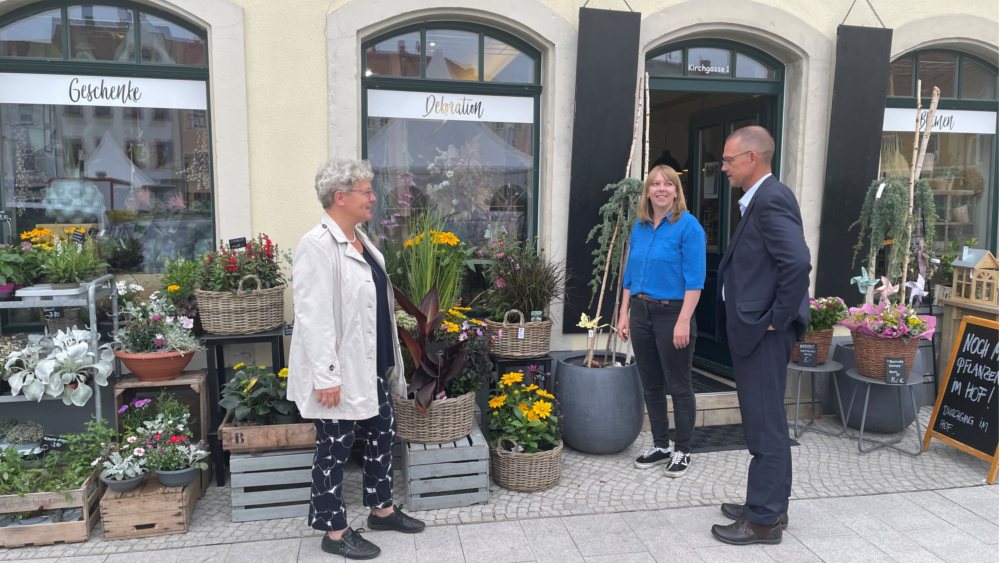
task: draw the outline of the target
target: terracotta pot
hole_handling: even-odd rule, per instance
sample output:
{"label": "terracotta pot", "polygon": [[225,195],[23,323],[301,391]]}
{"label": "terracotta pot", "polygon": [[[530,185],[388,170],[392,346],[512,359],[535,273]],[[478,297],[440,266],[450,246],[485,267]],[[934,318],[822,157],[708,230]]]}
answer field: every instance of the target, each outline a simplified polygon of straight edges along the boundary
{"label": "terracotta pot", "polygon": [[131,354],[118,351],[114,351],[115,356],[121,359],[128,369],[141,381],[163,381],[176,379],[189,364],[194,354],[193,350],[182,354],[179,352]]}

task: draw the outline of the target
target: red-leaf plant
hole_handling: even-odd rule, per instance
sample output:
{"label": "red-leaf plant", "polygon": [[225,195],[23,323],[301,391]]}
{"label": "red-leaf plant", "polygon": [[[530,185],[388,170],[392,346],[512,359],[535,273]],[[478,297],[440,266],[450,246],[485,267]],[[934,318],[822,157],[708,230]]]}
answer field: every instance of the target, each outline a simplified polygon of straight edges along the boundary
{"label": "red-leaf plant", "polygon": [[447,314],[440,310],[440,302],[437,289],[432,286],[417,308],[401,291],[393,285],[393,290],[396,300],[405,311],[417,320],[416,337],[402,327],[397,327],[399,338],[404,343],[413,359],[416,367],[409,378],[408,392],[413,394],[419,411],[425,414],[427,409],[435,398],[444,391],[449,382],[457,376],[463,367],[466,353],[461,342],[451,345],[437,340],[436,336]]}

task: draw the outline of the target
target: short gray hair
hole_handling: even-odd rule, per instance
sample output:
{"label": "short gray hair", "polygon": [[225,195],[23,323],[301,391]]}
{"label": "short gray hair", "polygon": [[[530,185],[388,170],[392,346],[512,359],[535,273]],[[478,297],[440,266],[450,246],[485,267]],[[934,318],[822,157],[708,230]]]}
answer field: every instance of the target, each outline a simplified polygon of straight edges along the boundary
{"label": "short gray hair", "polygon": [[321,166],[316,175],[315,186],[318,198],[325,210],[334,204],[334,196],[337,191],[348,192],[359,182],[372,179],[374,175],[370,163],[366,160],[359,160],[343,158],[335,158],[329,160]]}

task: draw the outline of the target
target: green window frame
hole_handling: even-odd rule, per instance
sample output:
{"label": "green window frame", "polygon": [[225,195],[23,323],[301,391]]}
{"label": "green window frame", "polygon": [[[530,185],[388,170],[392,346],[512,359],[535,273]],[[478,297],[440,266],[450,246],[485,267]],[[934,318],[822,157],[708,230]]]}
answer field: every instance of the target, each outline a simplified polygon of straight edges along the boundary
{"label": "green window frame", "polygon": [[[401,35],[420,32],[421,77],[388,76],[369,76],[362,71],[361,114],[360,118],[362,159],[368,159],[368,93],[370,89],[458,94],[509,96],[532,98],[534,103],[533,152],[533,174],[532,207],[529,211],[527,230],[528,237],[534,237],[538,232],[539,191],[540,99],[543,88],[541,84],[541,52],[525,41],[507,32],[487,26],[458,21],[437,21],[430,23],[415,24],[393,29],[364,41],[361,50],[361,69],[367,69],[366,58],[369,47]],[[427,44],[426,33],[434,30],[448,30],[469,32],[478,34],[478,80],[426,79]],[[519,50],[534,61],[534,84],[491,81],[484,81],[484,42],[487,37],[495,38]]]}
{"label": "green window frame", "polygon": [[[886,108],[894,108],[917,109],[916,84],[919,77],[919,61],[922,54],[940,53],[958,56],[955,90],[957,98],[940,98],[938,108],[944,110],[954,110],[996,112],[1000,116],[1000,101],[995,98],[991,100],[971,100],[962,98],[962,74],[965,60],[970,60],[978,63],[994,73],[998,74],[998,67],[979,57],[965,52],[943,49],[929,49],[907,53],[893,60],[892,63],[908,58],[913,58],[913,75],[911,81],[911,96],[886,96]],[[1000,220],[997,213],[997,203],[1000,199],[1000,175],[998,171],[997,146],[1000,146],[1000,126],[998,126],[992,162],[990,169],[992,175],[993,197],[990,237],[988,248],[996,255],[998,248],[998,234],[996,226]],[[929,108],[930,96],[923,96],[921,100],[923,108]]]}

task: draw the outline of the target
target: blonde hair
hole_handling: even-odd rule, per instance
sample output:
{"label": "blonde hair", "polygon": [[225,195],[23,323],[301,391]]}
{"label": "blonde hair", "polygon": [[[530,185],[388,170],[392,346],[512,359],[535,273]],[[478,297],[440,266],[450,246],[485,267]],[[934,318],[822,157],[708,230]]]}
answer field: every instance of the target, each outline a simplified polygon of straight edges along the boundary
{"label": "blonde hair", "polygon": [[661,165],[653,168],[646,177],[638,206],[638,216],[640,221],[652,224],[653,218],[653,214],[652,205],[649,199],[649,189],[653,181],[659,173],[663,178],[674,185],[677,193],[672,207],[669,212],[670,216],[669,221],[672,224],[677,222],[680,218],[683,211],[687,211],[686,201],[679,176],[675,170],[671,167],[666,165]]}

